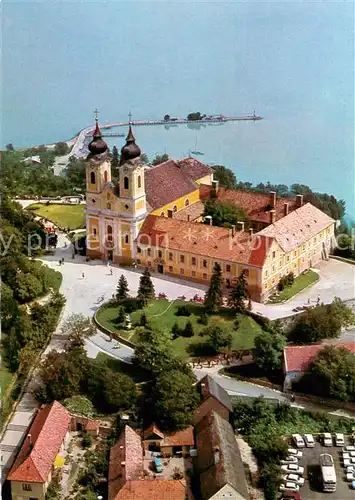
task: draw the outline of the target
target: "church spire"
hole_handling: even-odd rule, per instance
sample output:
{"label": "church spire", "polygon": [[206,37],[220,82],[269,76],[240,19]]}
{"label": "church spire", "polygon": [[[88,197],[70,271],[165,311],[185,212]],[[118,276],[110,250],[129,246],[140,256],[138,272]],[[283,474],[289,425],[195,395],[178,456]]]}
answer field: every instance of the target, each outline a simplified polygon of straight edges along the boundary
{"label": "church spire", "polygon": [[122,164],[129,160],[132,160],[140,156],[141,152],[141,151],[138,145],[136,144],[134,135],[133,134],[131,125],[130,124],[128,133],[126,139],[126,144],[122,147],[121,152],[121,159],[120,164]]}
{"label": "church spire", "polygon": [[88,148],[90,152],[92,155],[96,155],[101,154],[107,151],[108,147],[105,141],[102,139],[102,135],[99,127],[98,120],[98,111],[96,108],[94,112],[95,114],[95,120],[96,124],[95,129],[93,133],[93,138],[91,142],[89,143]]}

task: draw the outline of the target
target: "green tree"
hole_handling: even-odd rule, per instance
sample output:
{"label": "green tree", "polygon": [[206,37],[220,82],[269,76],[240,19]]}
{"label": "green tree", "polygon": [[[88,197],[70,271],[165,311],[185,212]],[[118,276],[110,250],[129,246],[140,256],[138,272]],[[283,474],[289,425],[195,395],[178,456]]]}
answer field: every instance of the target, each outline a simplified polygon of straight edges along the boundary
{"label": "green tree", "polygon": [[65,142],[59,142],[55,144],[54,152],[56,156],[62,156],[68,154],[69,150],[68,144]]}
{"label": "green tree", "polygon": [[183,373],[179,370],[170,370],[159,375],[156,380],[151,393],[151,402],[154,414],[154,420],[163,431],[173,432],[184,428],[191,424],[193,412],[199,403],[199,396],[193,384],[193,379],[190,375]]}
{"label": "green tree", "polygon": [[236,282],[232,288],[229,300],[229,303],[235,312],[243,313],[246,311],[245,302],[249,298],[248,286],[247,279],[246,281],[245,271],[243,270],[240,275],[237,279]]}
{"label": "green tree", "polygon": [[170,369],[172,365],[176,364],[180,361],[173,352],[171,334],[165,331],[149,330],[144,330],[140,335],[136,345],[133,362],[153,374],[157,374]]}
{"label": "green tree", "polygon": [[86,164],[85,160],[77,159],[74,157],[70,159],[70,160],[65,170],[66,178],[71,191],[73,188],[78,189],[84,192],[86,188]]}
{"label": "green tree", "polygon": [[262,334],[256,337],[252,351],[253,358],[258,367],[265,371],[267,373],[276,371],[282,369],[283,350],[286,344],[286,339],[283,335],[267,332],[263,332]]}
{"label": "green tree", "polygon": [[145,164],[149,164],[149,159],[146,153],[141,153],[140,158],[141,161]]}
{"label": "green tree", "polygon": [[231,331],[227,327],[216,324],[212,324],[203,330],[203,335],[209,337],[209,343],[213,349],[217,352],[224,348],[230,349],[232,345],[233,337]]}
{"label": "green tree", "polygon": [[240,207],[231,202],[225,201],[220,201],[216,199],[209,199],[204,204],[204,208],[203,217],[212,217],[213,225],[223,227],[231,227],[235,225],[240,221],[244,221],[247,227],[249,222],[248,217],[245,211]]}
{"label": "green tree", "polygon": [[214,266],[210,282],[210,285],[205,297],[204,303],[206,310],[210,313],[214,313],[218,311],[222,305],[223,301],[222,290],[222,270],[220,264],[216,262]]}
{"label": "green tree", "polygon": [[72,347],[80,347],[84,346],[85,342],[85,338],[92,336],[96,333],[96,329],[90,318],[86,317],[82,314],[78,313],[73,313],[63,321],[61,329],[62,334],[68,336],[68,341]]}
{"label": "green tree", "polygon": [[326,346],[321,350],[317,354],[306,373],[300,382],[300,386],[303,391],[312,393],[322,397],[327,397],[348,402],[355,402],[355,356],[347,349],[340,344],[336,346]]}
{"label": "green tree", "polygon": [[156,166],[169,160],[169,155],[166,153],[162,154],[156,154],[156,155],[152,161],[152,165]]}
{"label": "green tree", "polygon": [[137,395],[135,383],[131,378],[124,374],[118,374],[108,369],[104,372],[103,383],[100,390],[102,401],[99,395],[98,395],[101,402],[100,406],[105,412],[114,413],[121,409],[122,410],[130,409],[135,406],[137,399]]}
{"label": "green tree", "polygon": [[119,300],[123,300],[129,297],[129,291],[128,282],[125,276],[122,274],[119,279],[118,285],[117,288],[116,299]]}
{"label": "green tree", "polygon": [[149,268],[146,268],[140,278],[139,288],[138,289],[137,297],[140,301],[141,299],[145,305],[151,300],[155,298],[155,293],[154,286],[152,282],[150,273],[148,269]]}
{"label": "green tree", "polygon": [[119,154],[116,146],[113,146],[111,156],[111,168],[113,169],[117,169],[119,168],[120,160],[120,156]]}
{"label": "green tree", "polygon": [[190,320],[188,320],[183,331],[183,336],[186,337],[193,337],[194,335],[194,331],[193,326]]}
{"label": "green tree", "polygon": [[237,180],[235,175],[233,171],[221,165],[212,166],[214,179],[218,181],[220,186],[230,189],[236,189],[237,187]]}
{"label": "green tree", "polygon": [[350,308],[343,303],[337,298],[330,304],[322,304],[306,311],[306,312],[296,317],[289,333],[289,337],[294,343],[305,344],[322,341],[323,339],[339,337],[342,327],[346,327],[355,322],[355,318]]}
{"label": "green tree", "polygon": [[144,311],[141,315],[139,323],[139,326],[141,326],[145,328],[146,328],[148,324],[148,320],[145,312]]}
{"label": "green tree", "polygon": [[118,309],[117,316],[117,323],[121,324],[125,322],[126,315],[124,307],[120,306]]}
{"label": "green tree", "polygon": [[20,273],[17,278],[16,289],[17,296],[19,301],[23,303],[28,302],[34,299],[42,294],[43,290],[43,285],[36,277],[29,273],[25,274]]}

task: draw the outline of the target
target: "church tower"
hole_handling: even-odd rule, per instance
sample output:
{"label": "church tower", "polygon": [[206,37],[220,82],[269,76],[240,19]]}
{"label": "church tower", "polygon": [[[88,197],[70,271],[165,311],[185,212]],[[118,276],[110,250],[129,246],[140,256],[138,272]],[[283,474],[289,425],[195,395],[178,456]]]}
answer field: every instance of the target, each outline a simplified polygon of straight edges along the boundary
{"label": "church tower", "polygon": [[105,185],[111,181],[111,172],[110,157],[108,147],[102,137],[96,116],[96,125],[92,139],[88,146],[89,154],[86,160],[86,218],[87,240],[87,255],[92,258],[103,258],[102,241],[104,237],[104,230],[101,219],[101,193],[103,192]]}
{"label": "church tower", "polygon": [[132,130],[130,125],[125,145],[121,148],[121,155],[119,173],[119,197],[121,204],[121,231],[122,235],[121,244],[121,252],[122,258],[129,258],[133,259],[135,256],[134,243],[138,235],[140,229],[147,214],[144,172],[144,165],[140,157],[141,151],[135,140]]}

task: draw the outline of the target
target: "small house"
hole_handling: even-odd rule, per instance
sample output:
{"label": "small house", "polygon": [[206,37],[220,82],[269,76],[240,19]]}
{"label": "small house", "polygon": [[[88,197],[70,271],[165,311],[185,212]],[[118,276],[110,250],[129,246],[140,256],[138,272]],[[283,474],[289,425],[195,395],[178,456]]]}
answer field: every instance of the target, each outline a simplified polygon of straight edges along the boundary
{"label": "small house", "polygon": [[159,430],[159,429],[154,423],[150,427],[143,432],[143,446],[145,451],[156,452],[162,453],[165,456],[170,456],[178,454],[183,454],[181,455],[189,454],[190,449],[194,448],[195,441],[194,440],[194,431],[192,426],[187,427],[187,428],[172,434],[166,434]]}
{"label": "small house", "polygon": [[206,414],[213,410],[219,415],[226,420],[229,421],[229,417],[232,409],[231,399],[226,390],[219,385],[211,376],[207,375],[196,384],[196,387],[201,396],[201,402],[197,409],[194,411],[193,422],[196,426]]}

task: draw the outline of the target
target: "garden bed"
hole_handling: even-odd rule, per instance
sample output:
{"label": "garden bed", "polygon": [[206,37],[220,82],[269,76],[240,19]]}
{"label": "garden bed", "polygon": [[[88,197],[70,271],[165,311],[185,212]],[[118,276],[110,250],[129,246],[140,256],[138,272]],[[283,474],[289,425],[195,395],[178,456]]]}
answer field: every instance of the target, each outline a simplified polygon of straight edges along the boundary
{"label": "garden bed", "polygon": [[278,295],[275,295],[270,298],[269,303],[278,303],[283,302],[288,300],[306,288],[318,281],[319,277],[318,273],[310,270],[306,272],[295,278],[293,284],[284,288],[282,291],[278,292]]}

